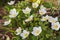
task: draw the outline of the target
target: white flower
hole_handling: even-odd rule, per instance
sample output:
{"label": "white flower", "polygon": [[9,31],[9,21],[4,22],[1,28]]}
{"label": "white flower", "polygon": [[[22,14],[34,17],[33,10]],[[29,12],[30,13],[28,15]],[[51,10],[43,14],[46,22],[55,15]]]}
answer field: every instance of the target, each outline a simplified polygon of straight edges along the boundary
{"label": "white flower", "polygon": [[37,0],[36,3],[40,4],[41,2],[41,0]]}
{"label": "white flower", "polygon": [[32,3],[32,7],[35,8],[36,8],[40,5],[36,3]]}
{"label": "white flower", "polygon": [[45,8],[42,4],[40,7],[41,10],[46,10],[46,6]]}
{"label": "white flower", "polygon": [[16,33],[18,34],[15,35],[19,35],[20,34],[22,29],[20,28],[22,27],[20,27],[16,29]]}
{"label": "white flower", "polygon": [[47,12],[45,7],[42,5],[41,6],[39,12],[40,16],[41,15],[47,14],[45,13]]}
{"label": "white flower", "polygon": [[42,31],[41,27],[34,27],[32,33],[34,36],[38,36]]}
{"label": "white flower", "polygon": [[29,22],[29,21],[33,20],[33,15],[32,15],[27,19],[26,18],[25,22]]}
{"label": "white flower", "polygon": [[54,23],[50,24],[53,25],[51,27],[52,29],[57,31],[58,29],[59,31],[60,26],[59,22]]}
{"label": "white flower", "polygon": [[46,16],[42,16],[41,22],[42,21],[46,21],[50,18],[49,17],[47,14]]}
{"label": "white flower", "polygon": [[13,5],[15,2],[16,1],[12,1],[8,2],[9,5]]}
{"label": "white flower", "polygon": [[42,15],[46,14],[46,10],[41,9],[40,11],[39,9],[39,14]]}
{"label": "white flower", "polygon": [[10,18],[14,18],[18,15],[18,11],[17,13],[15,8],[10,10],[10,14],[9,16]]}
{"label": "white flower", "polygon": [[52,18],[54,17],[50,17],[48,21],[52,23],[54,23],[58,21],[58,17]]}
{"label": "white flower", "polygon": [[48,20],[49,20],[54,17],[51,16],[48,16]]}
{"label": "white flower", "polygon": [[9,21],[5,21],[4,24],[5,26],[10,24],[11,20],[7,20]]}
{"label": "white flower", "polygon": [[24,38],[28,37],[29,33],[29,31],[24,30],[22,31],[24,32],[19,35],[23,38],[21,39],[26,39]]}
{"label": "white flower", "polygon": [[25,7],[27,8],[22,10],[24,14],[30,14],[31,10],[29,7]]}

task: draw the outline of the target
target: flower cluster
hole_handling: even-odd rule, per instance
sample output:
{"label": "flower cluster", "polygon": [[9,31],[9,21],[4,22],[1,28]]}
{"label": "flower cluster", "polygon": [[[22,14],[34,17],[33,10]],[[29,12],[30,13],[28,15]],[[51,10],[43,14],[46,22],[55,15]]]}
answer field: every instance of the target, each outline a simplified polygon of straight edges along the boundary
{"label": "flower cluster", "polygon": [[[25,30],[24,29],[22,33],[21,34],[22,28],[20,27],[16,29],[16,33],[18,34],[15,35],[19,35],[23,38],[21,39],[25,39],[27,37],[29,37],[27,36],[31,33],[29,31]],[[42,31],[42,29],[39,25],[39,27],[34,27],[32,32],[31,32],[34,36],[38,36]]]}
{"label": "flower cluster", "polygon": [[41,21],[45,21],[49,20],[47,21],[51,23],[51,27],[52,29],[57,31],[57,29],[58,31],[60,27],[60,23],[58,21],[58,17],[55,17],[55,18],[51,16],[45,15],[47,16],[43,16],[41,20]]}
{"label": "flower cluster", "polygon": [[[52,16],[46,15],[47,11],[46,11],[46,7],[44,7],[44,5],[40,5],[40,1],[38,0],[35,2],[33,2],[31,6],[32,6],[32,8],[31,7],[27,6],[21,9],[21,10],[17,9],[16,8],[10,9],[10,12],[9,12],[9,20],[4,22],[4,26],[6,26],[9,25],[12,22],[12,19],[15,19],[18,20],[18,17],[21,17],[23,20],[22,20],[24,23],[28,23],[32,21],[36,21],[34,19],[35,18],[35,14],[32,13],[32,11],[34,12],[34,10],[36,9],[38,12],[37,12],[37,15],[41,16],[39,18],[41,18],[41,19],[35,19],[42,22],[45,22],[45,21],[51,23],[51,27],[53,30],[56,30],[56,31],[59,30],[60,27],[60,24],[58,20],[58,17],[52,17]],[[30,35],[30,33],[33,34],[34,36],[39,36],[43,30],[43,27],[41,25],[37,25],[37,26],[34,25],[35,27],[33,27],[33,30],[30,32],[30,31],[25,30],[24,28],[20,27],[16,29],[16,35],[20,35],[22,37],[22,39],[24,39],[27,38]],[[15,1],[8,2],[9,5],[13,5]],[[19,12],[20,11],[22,13],[22,15],[24,15],[24,17],[22,17],[20,16],[21,14]],[[38,7],[41,7],[38,9]],[[22,24],[22,21],[20,25]],[[19,18],[20,21],[21,19]],[[38,18],[37,16],[36,18]],[[17,24],[18,26],[19,24]],[[19,10],[19,11],[16,10]],[[33,23],[32,26],[33,26]],[[33,10],[33,9],[35,9]],[[27,17],[27,16],[29,16]],[[16,18],[17,17],[17,19]],[[19,21],[18,22],[19,23]],[[39,26],[37,27],[37,26]],[[38,10],[37,9],[38,9]],[[26,16],[26,17],[25,16]],[[23,18],[24,18],[24,19]],[[37,23],[36,23],[37,24]],[[24,24],[25,25],[25,24]],[[23,32],[22,32],[23,31]]]}

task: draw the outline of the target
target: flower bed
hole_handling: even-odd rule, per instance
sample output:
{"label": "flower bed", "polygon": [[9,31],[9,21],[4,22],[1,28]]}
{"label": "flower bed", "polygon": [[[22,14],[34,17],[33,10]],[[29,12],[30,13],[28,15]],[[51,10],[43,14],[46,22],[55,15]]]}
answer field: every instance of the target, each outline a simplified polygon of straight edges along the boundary
{"label": "flower bed", "polygon": [[[11,1],[7,3],[9,4],[5,6],[4,7],[7,12],[7,15],[5,16],[3,16],[4,22],[3,23],[3,27],[1,27],[1,31],[2,30],[4,31],[0,34],[5,38],[1,38],[1,40],[3,39],[6,40],[4,39],[9,40],[59,40],[60,34],[60,30],[59,32],[60,26],[60,22],[59,24],[60,20],[60,17],[58,9],[57,11],[55,10],[56,8],[52,5],[46,2],[40,1],[42,0],[38,0],[34,2],[28,1],[19,1],[19,2],[15,4],[14,5],[15,1]],[[3,35],[4,33],[4,37]]]}

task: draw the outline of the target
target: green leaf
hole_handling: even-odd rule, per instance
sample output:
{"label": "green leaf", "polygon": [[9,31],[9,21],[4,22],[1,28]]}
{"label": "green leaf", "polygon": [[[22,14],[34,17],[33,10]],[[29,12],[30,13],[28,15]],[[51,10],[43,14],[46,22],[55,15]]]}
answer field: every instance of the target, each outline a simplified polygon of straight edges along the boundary
{"label": "green leaf", "polygon": [[60,36],[56,36],[56,40],[60,40]]}

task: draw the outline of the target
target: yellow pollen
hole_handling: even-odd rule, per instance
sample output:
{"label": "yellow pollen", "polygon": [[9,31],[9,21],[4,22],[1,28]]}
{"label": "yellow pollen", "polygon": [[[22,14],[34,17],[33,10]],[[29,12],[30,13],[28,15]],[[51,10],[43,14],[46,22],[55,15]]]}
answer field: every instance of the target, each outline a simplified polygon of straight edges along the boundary
{"label": "yellow pollen", "polygon": [[36,30],[36,34],[40,33],[39,32],[39,30]]}
{"label": "yellow pollen", "polygon": [[40,12],[40,15],[44,14],[42,13],[44,12]]}
{"label": "yellow pollen", "polygon": [[21,30],[18,30],[18,32],[21,32]]}
{"label": "yellow pollen", "polygon": [[55,25],[54,28],[58,28],[58,25]]}
{"label": "yellow pollen", "polygon": [[44,20],[47,20],[46,16],[45,18],[44,16]]}
{"label": "yellow pollen", "polygon": [[28,36],[27,32],[24,36]]}
{"label": "yellow pollen", "polygon": [[16,16],[16,14],[13,14],[13,16]]}
{"label": "yellow pollen", "polygon": [[55,22],[55,20],[52,20],[52,22]]}

